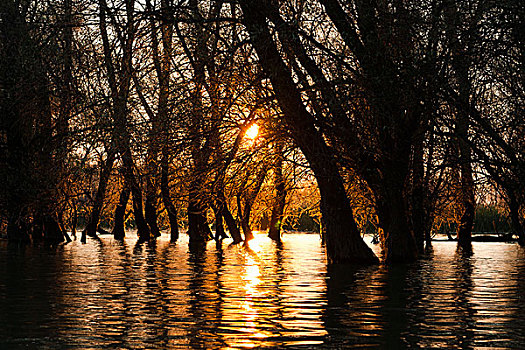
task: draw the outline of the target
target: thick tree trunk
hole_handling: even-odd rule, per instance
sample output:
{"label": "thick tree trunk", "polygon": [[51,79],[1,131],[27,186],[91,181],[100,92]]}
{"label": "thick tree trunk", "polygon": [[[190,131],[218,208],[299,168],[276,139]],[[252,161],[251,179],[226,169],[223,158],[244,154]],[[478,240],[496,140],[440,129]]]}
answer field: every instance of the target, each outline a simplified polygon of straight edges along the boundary
{"label": "thick tree trunk", "polygon": [[311,166],[317,180],[321,195],[321,210],[323,217],[326,241],[326,249],[329,263],[357,262],[362,263],[377,263],[377,258],[360,236],[341,177],[334,158],[333,152],[327,145],[315,127],[314,119],[304,107],[300,94],[295,85],[288,70],[284,64],[268,29],[266,19],[262,16],[256,0],[241,2],[244,15],[244,23],[249,32],[251,40],[263,68],[270,79],[275,93],[283,112],[283,118],[290,132]]}
{"label": "thick tree trunk", "polygon": [[197,243],[203,243],[208,241],[212,236],[212,234],[207,221],[206,212],[206,208],[197,200],[190,197],[188,207],[188,232],[189,236],[190,244]]}
{"label": "thick tree trunk", "polygon": [[157,222],[157,197],[153,190],[147,190],[146,200],[145,205],[145,218],[148,225],[150,229],[151,233],[154,237],[159,237],[161,234]]}
{"label": "thick tree trunk", "polygon": [[[371,187],[375,197],[375,202],[377,214],[380,226],[383,231],[383,249],[386,263],[407,262],[415,260],[418,256],[418,252],[412,219],[413,214],[409,205],[408,197],[411,193],[407,193],[407,184],[409,157],[408,151],[404,152],[400,149],[395,147],[393,142],[394,138],[386,139],[386,143],[390,142],[392,153],[383,155],[384,159],[380,167],[381,171],[376,178],[370,179]],[[397,156],[404,153],[404,157]]]}
{"label": "thick tree trunk", "polygon": [[383,230],[383,250],[385,254],[385,261],[389,263],[403,262],[412,261],[416,259],[418,255],[418,249],[410,225],[408,221],[409,217],[402,190],[395,188],[385,188],[383,197],[377,206],[377,212],[379,219],[380,225]]}
{"label": "thick tree trunk", "polygon": [[64,234],[60,227],[60,226],[55,218],[48,214],[44,214],[42,219],[43,223],[43,227],[44,239],[47,243],[55,244],[60,243],[65,241]]}
{"label": "thick tree trunk", "polygon": [[112,233],[115,239],[122,240],[125,236],[125,227],[124,223],[125,219],[125,214],[128,201],[129,201],[130,191],[128,187],[124,185],[119,197],[119,201],[115,209],[114,224],[113,228]]}

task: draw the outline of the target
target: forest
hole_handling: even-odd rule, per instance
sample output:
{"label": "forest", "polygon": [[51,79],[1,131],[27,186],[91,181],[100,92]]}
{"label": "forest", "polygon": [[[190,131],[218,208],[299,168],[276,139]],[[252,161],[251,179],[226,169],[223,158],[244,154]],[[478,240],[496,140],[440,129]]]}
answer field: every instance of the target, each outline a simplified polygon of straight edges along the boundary
{"label": "forest", "polygon": [[201,247],[211,240],[233,239],[233,245],[252,239],[254,230],[268,230],[269,237],[279,243],[284,228],[295,229],[304,218],[320,231],[329,264],[349,263],[373,264],[379,261],[362,236],[372,231],[378,235],[385,264],[416,260],[431,244],[433,234],[445,225],[453,229],[460,247],[469,250],[477,212],[491,210],[505,216],[509,231],[525,246],[525,168],[524,63],[525,7],[521,0],[285,0],[1,0],[0,9],[0,235],[12,243],[62,243],[77,237],[82,241],[107,233],[120,240],[136,230],[138,242],[149,242],[166,233],[173,242],[186,233],[191,247]]}

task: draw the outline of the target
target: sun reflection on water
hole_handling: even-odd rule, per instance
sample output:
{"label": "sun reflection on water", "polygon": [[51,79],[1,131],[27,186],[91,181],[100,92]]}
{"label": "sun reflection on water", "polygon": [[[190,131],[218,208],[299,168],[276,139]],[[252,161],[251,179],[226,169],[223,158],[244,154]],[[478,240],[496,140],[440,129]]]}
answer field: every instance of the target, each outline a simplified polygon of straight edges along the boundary
{"label": "sun reflection on water", "polygon": [[475,245],[473,257],[464,257],[457,253],[453,244],[445,243],[436,244],[432,256],[408,266],[342,267],[327,269],[325,255],[317,235],[286,234],[281,245],[275,244],[262,233],[255,232],[255,239],[246,244],[230,245],[227,239],[221,244],[209,243],[206,250],[188,251],[187,237],[172,245],[164,236],[153,244],[137,245],[134,236],[120,243],[108,237],[89,241],[85,246],[75,241],[52,252],[29,248],[24,253],[3,251],[0,255],[0,271],[7,271],[0,288],[0,348],[103,348],[197,349],[270,348],[294,347],[317,348],[383,347],[388,348],[424,347],[471,348],[481,347],[506,348],[525,348],[525,304],[521,297],[525,284],[525,255],[513,245]]}

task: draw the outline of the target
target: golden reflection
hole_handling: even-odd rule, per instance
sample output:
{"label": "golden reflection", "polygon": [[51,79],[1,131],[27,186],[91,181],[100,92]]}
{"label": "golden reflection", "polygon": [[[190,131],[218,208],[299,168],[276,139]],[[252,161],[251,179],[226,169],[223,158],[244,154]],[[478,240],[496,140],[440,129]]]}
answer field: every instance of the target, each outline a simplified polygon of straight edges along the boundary
{"label": "golden reflection", "polygon": [[[236,333],[225,332],[221,334],[225,339],[226,343],[231,347],[235,347],[252,348],[264,344],[264,339],[272,336],[272,332],[262,329],[261,324],[261,320],[267,312],[264,301],[267,296],[267,292],[262,288],[261,271],[262,260],[256,254],[262,251],[262,244],[260,235],[255,234],[253,239],[240,250],[243,266],[240,266],[242,270],[239,283],[236,287],[240,297],[232,300],[223,317],[228,320],[236,320],[235,328],[236,332],[240,332],[241,337]],[[233,327],[226,327],[231,331]]]}
{"label": "golden reflection", "polygon": [[[211,242],[205,251],[188,253],[188,237],[184,234],[176,245],[160,237],[156,244],[136,245],[134,237],[118,243],[107,237],[89,241],[84,245],[74,242],[52,251],[32,250],[0,252],[0,271],[10,263],[10,269],[24,267],[25,281],[18,280],[20,273],[6,275],[11,281],[0,292],[8,294],[10,302],[0,314],[0,325],[13,324],[8,336],[14,342],[44,338],[43,342],[27,344],[31,348],[55,348],[60,345],[78,348],[142,348],[159,349],[188,348],[207,349],[307,347],[343,348],[354,346],[369,348],[385,346],[393,347],[504,348],[523,348],[523,302],[520,298],[525,268],[523,251],[513,244],[473,244],[475,255],[466,258],[456,253],[456,244],[436,242],[432,258],[407,266],[357,268],[331,266],[327,271],[325,255],[317,236],[301,234],[284,235],[283,245],[276,245],[261,232],[247,245],[216,245]],[[48,329],[35,327],[48,321],[60,322],[61,327],[43,338]],[[21,264],[21,259],[37,259],[34,264]]]}

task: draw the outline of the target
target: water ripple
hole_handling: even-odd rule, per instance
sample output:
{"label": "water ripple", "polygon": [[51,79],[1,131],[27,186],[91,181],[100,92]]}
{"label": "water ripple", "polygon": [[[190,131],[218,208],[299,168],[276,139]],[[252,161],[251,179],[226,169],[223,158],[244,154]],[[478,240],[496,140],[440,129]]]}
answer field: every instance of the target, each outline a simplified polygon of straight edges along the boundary
{"label": "water ripple", "polygon": [[247,246],[209,243],[206,251],[188,251],[187,239],[171,245],[164,237],[152,244],[137,245],[132,237],[121,243],[106,237],[83,244],[75,242],[54,249],[34,247],[18,248],[0,244],[0,348],[83,349],[143,349],[273,348],[277,347],[316,348],[378,347],[385,348],[525,348],[525,253],[516,245],[493,243],[475,243],[473,255],[465,255],[451,242],[436,242],[429,255],[414,264],[389,267],[381,266],[358,268],[347,266],[326,267],[325,255],[317,235],[285,234],[283,245],[276,245],[261,234]]}

